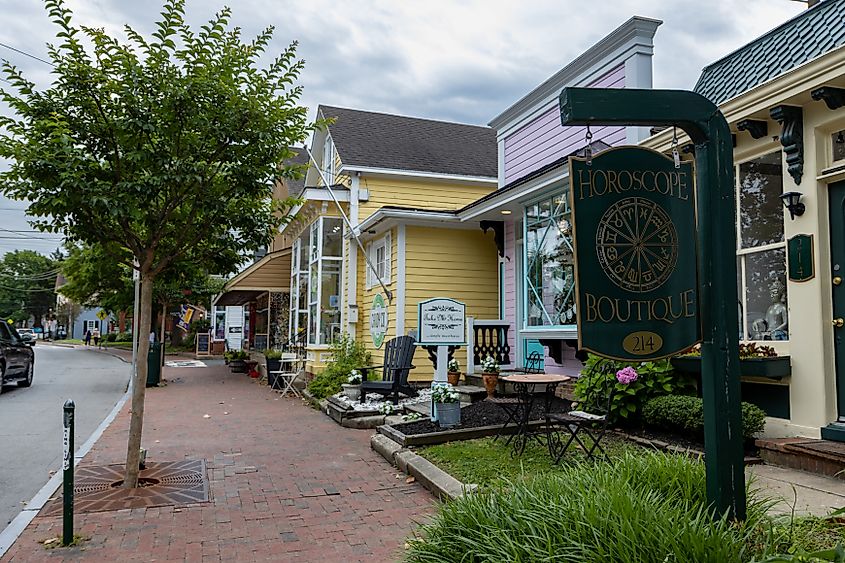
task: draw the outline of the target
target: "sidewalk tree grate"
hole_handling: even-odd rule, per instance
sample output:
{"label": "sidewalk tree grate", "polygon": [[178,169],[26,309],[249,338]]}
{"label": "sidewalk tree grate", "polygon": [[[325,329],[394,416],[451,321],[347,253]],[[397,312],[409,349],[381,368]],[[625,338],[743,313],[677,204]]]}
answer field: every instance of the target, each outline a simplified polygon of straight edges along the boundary
{"label": "sidewalk tree grate", "polygon": [[[138,508],[148,508],[205,502],[209,501],[209,490],[205,460],[185,460],[174,462],[148,462],[145,469],[140,472],[141,487],[134,489],[124,489],[119,486],[124,476],[124,465],[118,464],[103,466],[81,466],[76,469],[76,481],[74,489],[74,509],[75,513],[99,512]],[[61,496],[48,502],[41,514],[45,516],[57,516],[62,514],[62,501]]]}

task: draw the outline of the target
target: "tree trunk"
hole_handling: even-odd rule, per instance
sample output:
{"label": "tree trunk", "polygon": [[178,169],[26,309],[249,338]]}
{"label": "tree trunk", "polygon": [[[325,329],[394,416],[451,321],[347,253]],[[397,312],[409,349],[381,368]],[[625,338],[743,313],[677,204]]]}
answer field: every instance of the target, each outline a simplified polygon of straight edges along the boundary
{"label": "tree trunk", "polygon": [[148,336],[151,324],[152,308],[153,279],[147,274],[142,273],[140,285],[140,318],[137,324],[137,334],[132,336],[138,340],[137,371],[133,382],[131,408],[131,414],[125,474],[123,488],[136,488],[138,482],[141,442],[143,423],[145,392],[148,369],[147,361],[150,345]]}

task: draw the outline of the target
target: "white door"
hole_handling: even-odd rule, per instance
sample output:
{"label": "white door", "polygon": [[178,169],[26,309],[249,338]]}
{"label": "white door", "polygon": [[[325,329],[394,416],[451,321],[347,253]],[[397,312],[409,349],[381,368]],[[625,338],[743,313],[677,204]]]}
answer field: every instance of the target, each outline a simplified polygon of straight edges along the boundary
{"label": "white door", "polygon": [[241,350],[243,342],[244,316],[243,307],[239,306],[226,306],[226,337],[228,348],[232,350]]}

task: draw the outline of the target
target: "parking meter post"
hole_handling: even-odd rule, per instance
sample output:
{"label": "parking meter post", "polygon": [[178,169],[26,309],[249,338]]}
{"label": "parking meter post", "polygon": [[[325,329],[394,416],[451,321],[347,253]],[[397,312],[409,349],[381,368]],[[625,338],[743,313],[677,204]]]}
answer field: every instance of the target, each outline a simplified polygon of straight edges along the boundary
{"label": "parking meter post", "polygon": [[62,543],[65,547],[73,542],[73,513],[74,491],[74,437],[75,415],[75,403],[71,400],[67,400],[64,405],[63,430],[63,530]]}

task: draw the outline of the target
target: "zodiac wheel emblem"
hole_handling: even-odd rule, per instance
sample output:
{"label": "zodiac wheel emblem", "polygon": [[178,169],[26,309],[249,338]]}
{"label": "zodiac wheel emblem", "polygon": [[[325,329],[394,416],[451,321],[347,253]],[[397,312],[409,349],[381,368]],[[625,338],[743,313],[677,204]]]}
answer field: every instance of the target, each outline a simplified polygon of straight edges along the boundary
{"label": "zodiac wheel emblem", "polygon": [[596,246],[599,263],[613,283],[624,290],[640,293],[651,291],[663,285],[673,272],[678,258],[678,242],[676,229],[667,213],[655,202],[639,197],[632,197],[618,201],[605,211],[599,222],[596,237]]}

